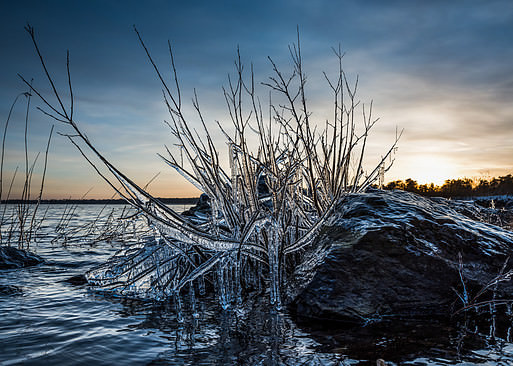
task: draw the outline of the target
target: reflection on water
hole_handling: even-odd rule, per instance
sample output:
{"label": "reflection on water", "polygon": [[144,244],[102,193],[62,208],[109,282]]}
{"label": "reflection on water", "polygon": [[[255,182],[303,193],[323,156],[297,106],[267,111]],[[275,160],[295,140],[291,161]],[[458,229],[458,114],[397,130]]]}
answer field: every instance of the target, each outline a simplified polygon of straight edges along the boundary
{"label": "reflection on water", "polygon": [[[421,323],[398,322],[356,327],[339,324],[315,324],[293,320],[290,314],[270,311],[266,304],[268,295],[250,297],[243,308],[222,311],[214,298],[205,297],[202,302],[192,303],[184,299],[181,316],[177,318],[173,301],[160,303],[104,296],[90,291],[86,286],[74,286],[65,281],[104,261],[117,250],[119,244],[102,242],[92,246],[63,246],[52,244],[52,226],[58,222],[61,212],[59,206],[51,206],[47,214],[48,218],[43,229],[47,239],[40,241],[34,250],[47,261],[38,267],[0,272],[0,289],[14,288],[21,291],[0,291],[0,364],[111,365],[327,365],[376,364],[377,359],[385,359],[390,364],[429,365],[452,364],[513,365],[513,345],[511,341],[511,320],[507,317],[500,320],[483,315],[478,322],[463,319],[449,324],[432,320]],[[77,208],[73,220],[82,222],[96,218],[100,206],[82,205]]]}

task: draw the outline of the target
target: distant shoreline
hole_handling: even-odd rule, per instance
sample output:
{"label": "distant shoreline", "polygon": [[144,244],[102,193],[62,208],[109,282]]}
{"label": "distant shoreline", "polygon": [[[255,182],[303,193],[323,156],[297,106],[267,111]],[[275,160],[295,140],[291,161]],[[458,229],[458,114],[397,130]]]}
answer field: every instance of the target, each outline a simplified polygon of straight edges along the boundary
{"label": "distant shoreline", "polygon": [[[111,204],[124,204],[127,202],[123,199],[44,199],[39,203],[44,204],[104,204],[102,205]],[[186,205],[188,204],[192,205],[197,203],[198,197],[192,198],[158,198],[156,199],[165,204],[182,204]],[[0,201],[1,204],[21,204],[23,203],[36,204],[38,200],[30,200],[26,201],[19,199],[9,199],[11,200]]]}

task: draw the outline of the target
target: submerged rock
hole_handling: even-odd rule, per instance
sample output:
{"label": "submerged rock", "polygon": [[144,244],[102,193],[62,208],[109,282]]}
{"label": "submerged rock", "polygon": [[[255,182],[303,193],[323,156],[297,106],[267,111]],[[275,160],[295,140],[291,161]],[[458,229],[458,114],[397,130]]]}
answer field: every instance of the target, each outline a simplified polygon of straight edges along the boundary
{"label": "submerged rock", "polygon": [[87,284],[88,282],[84,274],[79,274],[66,279],[63,282],[70,284],[74,286],[81,286]]}
{"label": "submerged rock", "polygon": [[[471,219],[472,208],[470,203],[465,205],[466,214],[455,208],[453,202],[441,199],[434,200],[403,191],[376,191],[363,194],[349,195],[337,209],[330,223],[323,231],[314,245],[316,251],[306,254],[306,259],[290,279],[287,294],[290,308],[300,317],[366,323],[390,319],[406,318],[413,319],[449,316],[465,305],[457,296],[456,291],[465,299],[463,283],[468,293],[468,301],[497,276],[509,256],[513,255],[513,233],[496,226]],[[513,281],[502,281],[496,286],[492,286],[476,300],[485,301],[490,299],[494,288],[496,299],[505,298],[513,299]],[[458,270],[460,252],[463,265],[463,281]]]}
{"label": "submerged rock", "polygon": [[36,265],[42,263],[43,259],[35,254],[29,252],[24,250],[18,249],[14,247],[8,246],[0,246],[0,269],[9,269],[27,267]]}
{"label": "submerged rock", "polygon": [[23,293],[22,289],[16,286],[10,285],[0,285],[0,296],[6,296],[15,295],[19,295]]}

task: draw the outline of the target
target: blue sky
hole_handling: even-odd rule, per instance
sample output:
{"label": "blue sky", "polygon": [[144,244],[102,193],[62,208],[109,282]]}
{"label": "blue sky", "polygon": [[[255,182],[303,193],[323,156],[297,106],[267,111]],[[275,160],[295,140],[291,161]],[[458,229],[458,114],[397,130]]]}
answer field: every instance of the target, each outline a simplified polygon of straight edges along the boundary
{"label": "blue sky", "polygon": [[[185,100],[189,99],[196,87],[207,122],[228,120],[221,89],[227,82],[238,45],[245,63],[253,62],[257,81],[265,81],[272,71],[266,56],[270,56],[285,69],[288,65],[288,45],[296,40],[296,26],[300,27],[302,47],[308,80],[308,95],[315,117],[323,122],[330,106],[330,96],[321,71],[332,72],[336,63],[330,48],[340,43],[345,52],[344,63],[346,72],[352,77],[359,75],[361,102],[374,101],[374,114],[381,118],[371,139],[368,154],[369,165],[373,163],[394,139],[396,126],[404,129],[395,164],[385,180],[412,178],[422,182],[440,183],[447,178],[513,174],[513,5],[512,1],[420,1],[410,0],[374,1],[189,1],[54,1],[2,2],[0,6],[0,113],[2,128],[14,97],[25,90],[16,73],[35,79],[33,84],[45,91],[47,87],[28,35],[22,29],[27,22],[34,26],[43,52],[58,81],[64,82],[66,49],[70,50],[72,75],[76,97],[76,116],[88,136],[111,161],[142,185],[160,171],[160,176],[149,188],[157,196],[193,196],[197,193],[157,157],[172,140],[162,121],[167,118],[158,83],[132,28],[135,23],[163,70],[168,65],[167,40],[171,41]],[[93,187],[88,197],[109,197],[112,193],[64,137],[56,135],[51,147],[45,197],[77,198]],[[25,104],[18,103],[7,134],[6,174],[23,165],[23,135]],[[52,123],[33,108],[31,112],[29,141],[31,157],[43,149]],[[56,125],[57,131],[66,132],[65,126]],[[32,99],[32,107],[42,104]]]}

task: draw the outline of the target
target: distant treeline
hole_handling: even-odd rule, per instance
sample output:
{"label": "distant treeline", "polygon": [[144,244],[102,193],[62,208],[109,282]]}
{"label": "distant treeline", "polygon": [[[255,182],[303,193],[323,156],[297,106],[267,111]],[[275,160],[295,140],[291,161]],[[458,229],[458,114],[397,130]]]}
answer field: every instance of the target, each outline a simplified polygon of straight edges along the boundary
{"label": "distant treeline", "polygon": [[409,178],[404,181],[398,180],[386,184],[383,188],[388,190],[399,189],[427,196],[456,197],[482,196],[503,195],[513,195],[513,176],[510,174],[505,176],[489,179],[478,179],[478,180],[467,178],[447,180],[441,187],[433,184],[423,184],[419,185],[416,181]]}
{"label": "distant treeline", "polygon": [[[124,204],[127,202],[122,199],[52,199],[50,200],[41,200],[41,204],[104,204]],[[191,205],[195,204],[198,200],[197,196],[196,198],[158,198],[159,201],[165,204],[187,205]],[[32,200],[26,201],[18,199],[11,199],[6,201],[1,201],[2,204],[38,203],[36,200]]]}

